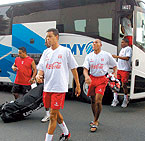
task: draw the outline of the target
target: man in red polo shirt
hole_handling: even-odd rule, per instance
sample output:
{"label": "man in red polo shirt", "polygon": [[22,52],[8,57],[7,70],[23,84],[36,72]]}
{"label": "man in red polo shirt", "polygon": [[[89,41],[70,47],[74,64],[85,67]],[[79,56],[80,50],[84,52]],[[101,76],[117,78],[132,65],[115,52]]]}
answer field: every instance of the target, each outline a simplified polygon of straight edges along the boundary
{"label": "man in red polo shirt", "polygon": [[18,51],[18,53],[19,57],[16,57],[15,62],[12,67],[13,71],[16,71],[16,76],[14,84],[12,90],[13,96],[14,94],[15,99],[19,98],[19,93],[25,94],[31,89],[31,85],[34,81],[35,77],[37,73],[37,71],[36,66],[34,61],[31,57],[27,56],[26,49],[25,47],[20,47]]}

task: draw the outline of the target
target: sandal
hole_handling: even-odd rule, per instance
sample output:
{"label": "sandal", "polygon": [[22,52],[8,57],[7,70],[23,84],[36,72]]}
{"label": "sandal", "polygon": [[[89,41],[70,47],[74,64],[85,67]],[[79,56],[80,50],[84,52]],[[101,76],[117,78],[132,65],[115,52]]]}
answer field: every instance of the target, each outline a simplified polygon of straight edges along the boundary
{"label": "sandal", "polygon": [[90,121],[89,125],[92,126],[94,123],[94,121]]}
{"label": "sandal", "polygon": [[98,128],[98,126],[94,124],[90,127],[90,132],[96,132]]}
{"label": "sandal", "polygon": [[[92,126],[94,123],[94,121],[90,121],[89,125]],[[98,119],[98,123],[99,125],[99,121]]]}

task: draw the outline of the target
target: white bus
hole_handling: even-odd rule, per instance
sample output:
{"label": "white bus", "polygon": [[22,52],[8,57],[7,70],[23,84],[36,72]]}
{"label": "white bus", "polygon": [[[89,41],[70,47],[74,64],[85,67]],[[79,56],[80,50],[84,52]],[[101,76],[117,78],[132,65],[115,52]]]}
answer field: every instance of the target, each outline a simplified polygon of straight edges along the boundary
{"label": "white bus", "polygon": [[[112,54],[118,54],[120,50],[121,34],[120,25],[122,17],[129,13],[133,14],[132,20],[133,38],[133,46],[132,67],[131,78],[129,88],[130,86],[130,99],[137,99],[145,97],[145,62],[144,64],[145,56],[145,0],[32,0],[28,2],[14,3],[0,6],[0,84],[9,83],[13,83],[15,78],[15,74],[11,68],[12,64],[14,63],[15,57],[18,51],[18,48],[22,46],[26,47],[28,54],[35,59],[36,63],[37,63],[44,49],[46,49],[44,43],[46,30],[51,27],[56,27],[60,33],[60,37],[59,41],[61,45],[70,48],[76,59],[79,65],[78,71],[81,85],[82,91],[80,98],[86,101],[89,100],[86,94],[88,86],[84,82],[83,70],[82,66],[85,56],[92,51],[92,41],[96,38],[102,39],[103,45],[103,50],[110,52]],[[72,77],[70,74],[69,84],[69,88],[73,89],[75,85]]]}

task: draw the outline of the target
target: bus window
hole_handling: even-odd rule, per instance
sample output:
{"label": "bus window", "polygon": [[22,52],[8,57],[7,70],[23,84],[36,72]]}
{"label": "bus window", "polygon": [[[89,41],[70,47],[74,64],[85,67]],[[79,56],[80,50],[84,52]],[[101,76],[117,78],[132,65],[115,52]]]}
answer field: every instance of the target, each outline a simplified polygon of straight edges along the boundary
{"label": "bus window", "polygon": [[112,40],[112,18],[100,18],[102,19],[98,19],[99,23],[99,36],[103,37],[107,39]]}
{"label": "bus window", "polygon": [[[67,5],[63,2],[57,2],[57,7],[53,4],[55,3],[46,3],[46,5],[48,4],[48,8],[47,9],[39,3],[38,4],[36,3],[34,7],[27,6],[27,4],[18,6],[15,9],[13,21],[13,24],[23,23],[47,21],[55,21],[59,28],[59,31],[65,33],[76,33],[78,34],[96,38],[101,38],[101,40],[106,40],[106,39],[112,43],[114,43],[113,40],[114,33],[115,31],[114,27],[115,11],[114,13],[115,5],[115,1],[110,0],[109,2],[99,2],[92,0],[88,1],[82,1],[82,3],[74,2],[76,1],[70,2],[73,4],[72,5],[68,3]],[[19,16],[17,11],[19,11],[20,15]],[[32,11],[29,14],[28,11]],[[35,10],[38,9],[38,11]],[[24,7],[26,8],[21,8]],[[63,26],[58,26],[61,25]]]}
{"label": "bus window", "polygon": [[[115,2],[112,2],[91,4],[91,0],[89,4],[86,3],[81,5],[82,6],[69,7],[61,10],[60,21],[57,21],[64,25],[64,32],[69,33],[75,33],[85,35],[96,38],[107,39],[111,41],[113,40],[113,36],[115,31],[114,26],[114,21],[115,15],[114,11],[115,7]],[[71,13],[71,17],[70,15],[69,13]],[[104,8],[105,6],[105,10]]]}
{"label": "bus window", "polygon": [[10,6],[6,7],[0,7],[0,35],[10,35],[11,33],[11,19],[7,16],[7,12],[10,7]]}
{"label": "bus window", "polygon": [[75,27],[75,31],[84,32],[85,32],[86,26],[86,20],[75,20],[74,23]]}
{"label": "bus window", "polygon": [[138,46],[142,48],[142,50],[144,50],[145,52],[145,13],[139,12],[138,10],[137,15],[137,20],[135,21],[137,21],[136,25],[137,23],[136,28],[136,42]]}

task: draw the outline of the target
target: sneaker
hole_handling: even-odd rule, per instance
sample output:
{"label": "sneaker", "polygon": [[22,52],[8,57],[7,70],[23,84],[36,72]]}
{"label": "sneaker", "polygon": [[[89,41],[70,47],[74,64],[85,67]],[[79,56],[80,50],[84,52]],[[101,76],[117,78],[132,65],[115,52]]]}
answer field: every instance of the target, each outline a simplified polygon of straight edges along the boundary
{"label": "sneaker", "polygon": [[128,100],[123,100],[123,102],[121,106],[122,108],[126,108],[129,102]]}
{"label": "sneaker", "polygon": [[64,135],[64,133],[60,136],[59,141],[68,141],[69,140],[71,136],[70,131],[68,135]]}
{"label": "sneaker", "polygon": [[111,106],[113,107],[118,106],[116,105],[120,102],[117,100],[113,100]]}
{"label": "sneaker", "polygon": [[45,115],[43,119],[40,121],[44,123],[45,122],[49,121],[50,117],[46,115]]}

